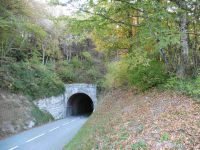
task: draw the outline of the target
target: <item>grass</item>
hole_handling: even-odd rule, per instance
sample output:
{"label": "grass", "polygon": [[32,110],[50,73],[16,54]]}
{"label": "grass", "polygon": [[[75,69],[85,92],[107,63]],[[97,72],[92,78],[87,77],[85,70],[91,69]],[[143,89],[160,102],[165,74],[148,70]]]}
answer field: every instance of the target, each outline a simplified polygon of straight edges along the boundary
{"label": "grass", "polygon": [[48,122],[52,121],[53,119],[53,117],[48,113],[42,111],[37,107],[35,105],[31,112],[33,117],[35,118],[36,124],[36,125],[40,125],[45,123]]}
{"label": "grass", "polygon": [[92,140],[94,135],[93,133],[96,133],[97,129],[98,131],[99,132],[103,133],[105,132],[104,128],[102,128],[100,124],[98,126],[98,121],[96,125],[93,120],[95,117],[96,116],[92,116],[91,120],[86,123],[81,129],[75,137],[69,144],[65,146],[64,150],[73,150],[71,149],[80,150],[84,150],[82,149],[88,150],[93,148],[95,144],[96,149],[97,147],[98,149],[99,145],[94,143],[96,142]]}
{"label": "grass", "polygon": [[1,86],[5,88],[9,89],[13,92],[18,93],[23,93],[23,95],[27,95],[28,96],[33,100],[41,98],[55,96],[60,94],[64,92],[64,84],[58,76],[50,69],[46,66],[38,63],[28,62],[20,62],[12,64],[7,68],[7,73]]}
{"label": "grass", "polygon": [[[136,150],[157,149],[157,145],[162,145],[165,140],[170,145],[171,145],[181,139],[179,145],[183,145],[187,149],[191,149],[198,145],[198,137],[197,133],[199,128],[199,121],[197,116],[195,115],[199,113],[199,105],[184,95],[181,95],[167,91],[163,92],[155,89],[144,93],[135,93],[130,89],[123,90],[115,89],[105,95],[93,114],[87,122],[73,139],[73,140],[64,147],[64,150],[102,150],[117,149],[122,150],[129,149]],[[183,128],[184,132],[189,132],[190,135],[185,134],[181,136],[183,134],[182,130],[177,130],[177,129]],[[181,111],[183,110],[187,111],[187,113],[177,113],[177,111]],[[171,137],[171,133],[176,132],[176,134]],[[181,121],[177,121],[177,119],[181,119]],[[168,149],[167,144],[165,149]]]}
{"label": "grass", "polygon": [[146,149],[147,148],[147,144],[143,141],[142,140],[138,142],[136,142],[136,143],[131,145],[131,149],[133,150],[137,150]]}
{"label": "grass", "polygon": [[163,141],[168,141],[170,139],[170,135],[166,132],[164,133],[163,133],[160,140]]}
{"label": "grass", "polygon": [[[106,135],[107,131],[108,133],[108,128],[105,127],[109,127],[108,123],[111,118],[112,114],[107,111],[99,111],[103,109],[103,107],[99,107],[99,109],[98,107],[93,115],[92,113],[90,120],[86,122],[86,123],[81,129],[78,133],[77,136],[74,137],[72,141],[68,143],[69,144],[64,147],[64,150],[89,150],[93,148],[94,147],[98,149],[100,147],[99,143],[96,143],[94,139],[95,139],[100,135]],[[107,141],[108,143],[108,139],[104,136],[102,140],[105,142]]]}
{"label": "grass", "polygon": [[[92,132],[94,131],[94,128],[89,128],[88,126],[91,126],[89,125],[88,124],[87,122],[79,132],[77,136],[63,149],[73,149],[75,146],[77,150],[82,150],[82,147],[83,143],[84,143],[84,147],[87,149],[91,149],[93,144],[92,145],[92,141],[88,142],[89,140]],[[87,142],[83,142],[86,141],[87,141]]]}

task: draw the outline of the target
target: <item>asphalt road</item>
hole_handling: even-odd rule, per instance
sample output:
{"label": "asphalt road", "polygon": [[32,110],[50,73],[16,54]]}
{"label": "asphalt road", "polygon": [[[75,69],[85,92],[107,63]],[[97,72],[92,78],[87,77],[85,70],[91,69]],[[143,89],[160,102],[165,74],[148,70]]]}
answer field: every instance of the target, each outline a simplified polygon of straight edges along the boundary
{"label": "asphalt road", "polygon": [[75,136],[78,131],[87,120],[89,118],[87,117],[81,116],[83,117],[78,116],[80,117],[71,117],[56,121],[39,127],[34,128],[30,130],[26,131],[23,132],[0,141],[0,150],[61,150],[64,146],[67,143]]}

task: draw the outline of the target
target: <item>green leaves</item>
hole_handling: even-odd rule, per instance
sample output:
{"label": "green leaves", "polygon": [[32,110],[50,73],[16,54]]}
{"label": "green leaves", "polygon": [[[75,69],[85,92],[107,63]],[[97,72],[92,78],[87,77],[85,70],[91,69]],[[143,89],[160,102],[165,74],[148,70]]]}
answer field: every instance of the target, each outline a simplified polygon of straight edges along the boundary
{"label": "green leaves", "polygon": [[200,98],[200,78],[198,75],[196,78],[192,79],[182,79],[175,77],[173,77],[169,78],[164,86],[165,88],[170,89],[174,89],[183,93],[190,96]]}
{"label": "green leaves", "polygon": [[143,149],[143,150],[147,149],[147,145],[145,141],[141,140],[131,145],[131,149],[134,150],[139,150]]}
{"label": "green leaves", "polygon": [[[22,63],[17,63],[10,65],[7,69],[7,74],[6,81],[9,81],[9,87],[12,91],[17,92],[21,92],[25,95],[26,95],[30,96],[33,100],[35,99],[57,95],[58,95],[64,91],[64,85],[63,83],[57,75],[50,70],[45,66],[40,64],[34,64],[26,62],[20,62]],[[6,86],[3,81],[2,85]]]}
{"label": "green leaves", "polygon": [[0,28],[3,28],[1,29],[5,28],[4,29],[10,27],[9,26],[9,22],[2,17],[0,17]]}
{"label": "green leaves", "polygon": [[163,143],[163,141],[167,141],[170,140],[170,134],[166,132],[164,132],[161,137],[160,139]]}
{"label": "green leaves", "polygon": [[60,3],[59,0],[49,0],[49,4],[52,5],[58,5]]}
{"label": "green leaves", "polygon": [[129,72],[128,72],[131,84],[141,90],[144,91],[152,87],[154,87],[165,82],[168,77],[164,70],[162,63],[157,61],[151,61],[148,66],[143,66],[145,65],[141,64],[129,70]]}

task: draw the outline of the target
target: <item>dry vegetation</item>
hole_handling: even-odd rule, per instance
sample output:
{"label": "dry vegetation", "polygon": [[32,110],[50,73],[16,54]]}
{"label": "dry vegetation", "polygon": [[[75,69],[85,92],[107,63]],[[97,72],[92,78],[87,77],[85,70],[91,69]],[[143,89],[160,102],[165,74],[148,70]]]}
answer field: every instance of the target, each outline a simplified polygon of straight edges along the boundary
{"label": "dry vegetation", "polygon": [[200,105],[191,99],[185,96],[172,92],[164,92],[156,90],[151,90],[148,92],[141,94],[137,94],[131,90],[115,90],[106,94],[101,102],[101,104],[91,118],[79,133],[65,149],[74,150],[82,149],[86,150],[95,149],[104,150],[111,149],[115,150],[120,149],[130,149],[134,150],[139,149],[149,149],[158,150],[171,149],[176,150],[192,149],[196,150],[200,149]]}
{"label": "dry vegetation", "polygon": [[38,108],[34,106],[32,102],[26,97],[20,94],[17,94],[11,93],[5,90],[0,89],[0,139],[6,138],[6,137],[23,131],[31,128],[37,125],[40,125],[45,123],[53,119],[52,116],[39,110]]}
{"label": "dry vegetation", "polygon": [[27,99],[27,98],[21,95],[12,94],[6,91],[0,89],[0,139],[4,137],[21,131],[29,128],[29,124],[31,128],[34,124],[34,118],[31,114],[31,109],[32,111],[33,105]]}

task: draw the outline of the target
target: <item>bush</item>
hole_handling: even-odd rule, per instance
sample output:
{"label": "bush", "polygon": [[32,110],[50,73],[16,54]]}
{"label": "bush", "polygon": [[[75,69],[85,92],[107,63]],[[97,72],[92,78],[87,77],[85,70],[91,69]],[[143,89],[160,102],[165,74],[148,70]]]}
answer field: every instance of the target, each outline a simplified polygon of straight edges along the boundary
{"label": "bush", "polygon": [[81,61],[76,57],[73,57],[70,63],[70,66],[71,64],[73,68],[81,68],[82,64],[83,65]]}
{"label": "bush", "polygon": [[104,87],[112,88],[113,87],[118,87],[122,86],[126,84],[128,84],[128,80],[129,80],[127,72],[128,68],[128,67],[127,63],[123,61],[118,61],[120,62],[114,62],[109,64],[107,68],[108,68],[108,71],[105,77]]}
{"label": "bush", "polygon": [[150,60],[149,65],[145,65],[141,64],[133,68],[128,71],[129,77],[131,84],[135,86],[141,90],[143,91],[148,89],[152,87],[154,87],[165,82],[168,77],[164,70],[164,66],[159,62],[155,61],[151,61]]}
{"label": "bush", "polygon": [[82,54],[85,59],[90,62],[92,61],[92,56],[88,51],[84,51],[83,53],[82,51]]}
{"label": "bush", "polygon": [[50,70],[44,65],[35,63],[36,64],[32,64],[28,62],[19,62],[21,63],[16,63],[9,66],[8,65],[7,72],[7,76],[5,77],[5,81],[8,88],[15,92],[21,92],[26,95],[30,96],[32,99],[36,99],[46,97],[55,96],[53,95],[58,95],[64,91],[64,85],[62,81],[60,79],[54,72]]}
{"label": "bush", "polygon": [[57,64],[56,67],[56,72],[60,78],[61,78],[63,82],[68,83],[78,82],[93,83],[97,82],[98,79],[99,81],[100,75],[101,77],[100,73],[96,67],[90,63],[86,61],[83,62],[79,61],[76,57],[74,58],[73,58],[71,62],[62,61]]}
{"label": "bush", "polygon": [[56,68],[56,72],[60,78],[63,82],[70,83],[74,81],[75,81],[76,78],[75,75],[73,68],[69,63],[62,61],[63,62],[59,62]]}
{"label": "bush", "polygon": [[100,78],[100,74],[98,70],[94,67],[91,68],[86,71],[86,77],[88,78],[88,82],[91,81],[89,82],[94,82],[94,83]]}
{"label": "bush", "polygon": [[183,93],[190,96],[200,98],[200,76],[196,77],[198,78],[194,78],[182,79],[177,77],[173,77],[169,78],[164,86],[166,88],[170,89],[174,89]]}

